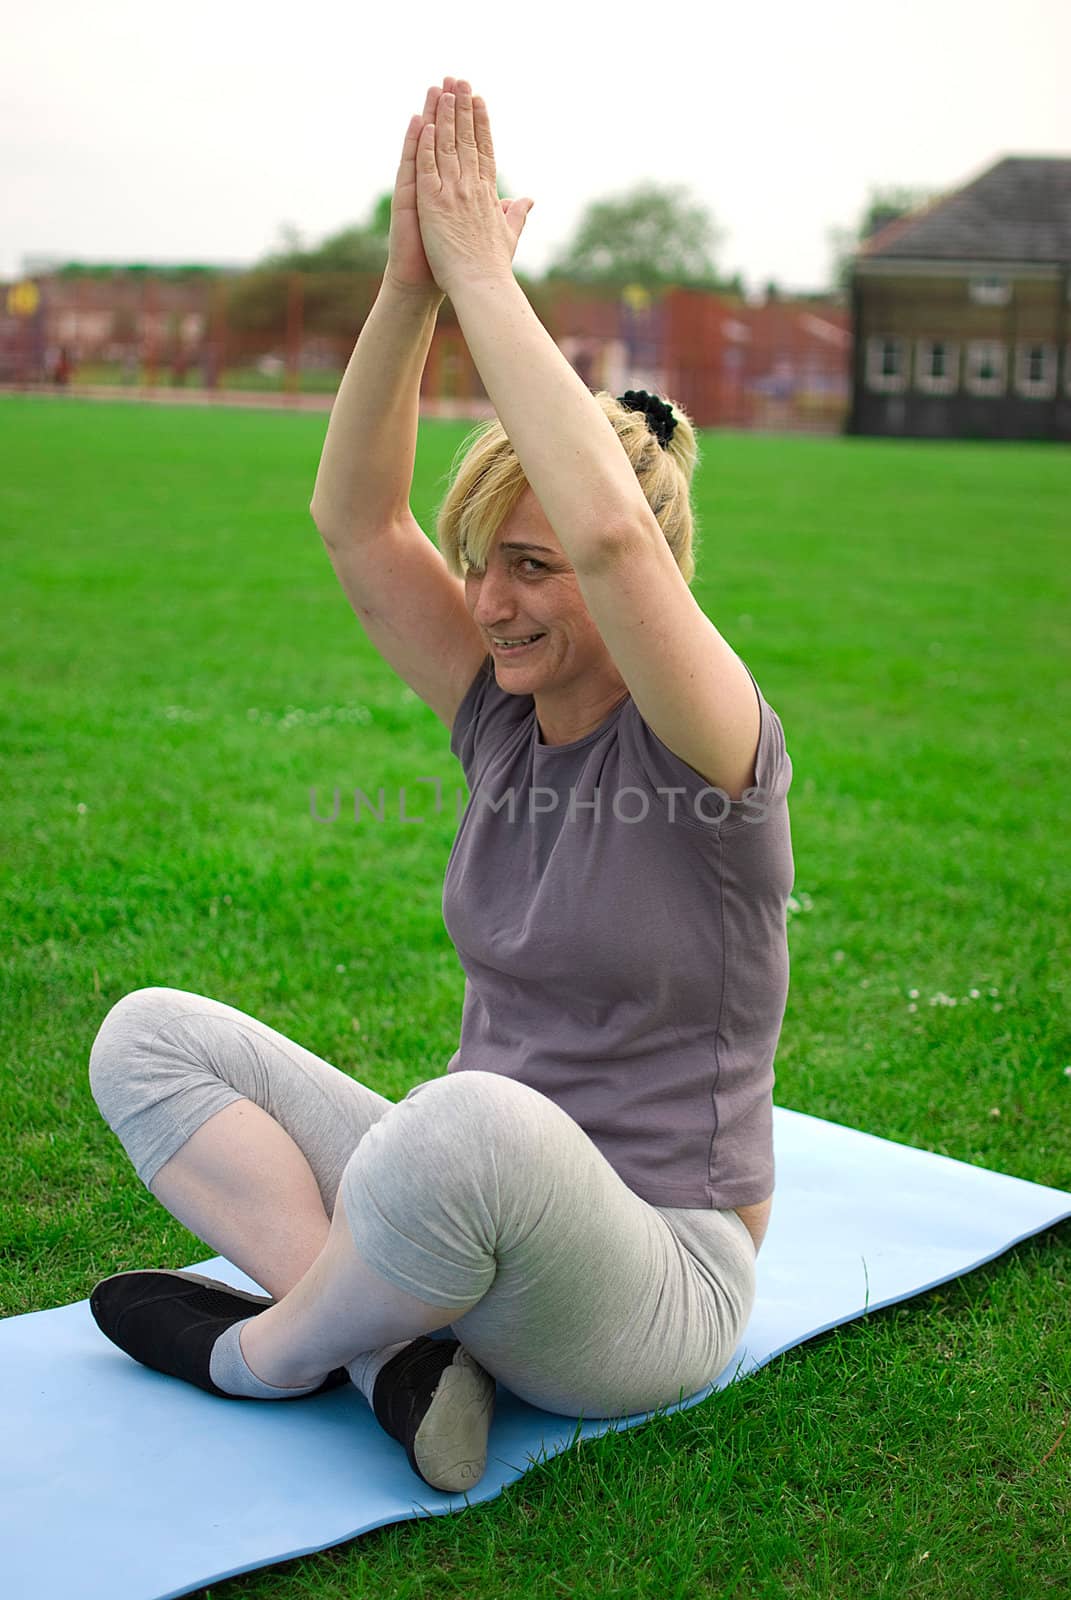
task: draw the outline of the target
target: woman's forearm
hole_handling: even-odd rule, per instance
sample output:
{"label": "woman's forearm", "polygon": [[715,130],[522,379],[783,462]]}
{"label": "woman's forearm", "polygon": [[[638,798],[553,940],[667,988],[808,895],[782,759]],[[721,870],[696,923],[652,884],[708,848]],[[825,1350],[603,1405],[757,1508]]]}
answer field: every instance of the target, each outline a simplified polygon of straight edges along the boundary
{"label": "woman's forearm", "polygon": [[450,299],[483,384],[540,505],[574,568],[600,560],[604,549],[625,529],[644,522],[650,514],[635,474],[608,418],[537,316],[515,278],[477,272],[459,275],[448,286]]}
{"label": "woman's forearm", "polygon": [[343,376],[330,416],[310,507],[315,524],[327,542],[374,536],[408,512],[417,441],[420,384],[443,295],[438,291],[405,291],[386,278],[364,325]]}

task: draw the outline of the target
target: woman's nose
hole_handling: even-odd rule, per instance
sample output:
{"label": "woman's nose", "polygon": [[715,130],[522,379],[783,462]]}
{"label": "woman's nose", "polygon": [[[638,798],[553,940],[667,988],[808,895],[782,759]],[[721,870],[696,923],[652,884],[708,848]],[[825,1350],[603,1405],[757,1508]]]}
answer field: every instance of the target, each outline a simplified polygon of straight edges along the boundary
{"label": "woman's nose", "polygon": [[508,579],[501,575],[492,573],[490,569],[479,578],[473,614],[476,621],[485,625],[499,621],[512,614],[513,606]]}

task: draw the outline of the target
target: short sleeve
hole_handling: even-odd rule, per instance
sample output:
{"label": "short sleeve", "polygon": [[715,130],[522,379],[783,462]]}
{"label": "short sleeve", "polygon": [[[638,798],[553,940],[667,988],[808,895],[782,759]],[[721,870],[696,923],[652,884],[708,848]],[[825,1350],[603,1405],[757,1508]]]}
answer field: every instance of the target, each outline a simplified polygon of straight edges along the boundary
{"label": "short sleeve", "polygon": [[530,711],[533,702],[530,696],[509,695],[499,688],[495,675],[492,656],[487,654],[457,711],[451,731],[450,748],[453,755],[460,761],[470,793],[474,790],[490,755],[500,748],[507,733],[518,725]]}
{"label": "short sleeve", "polygon": [[735,801],[668,749],[630,702],[628,728],[630,765],[639,770],[671,823],[704,835],[722,837],[738,829],[755,827],[783,805],[792,781],[792,762],[786,748],[784,730],[777,712],[768,704],[752,674],[747,667],[759,703],[760,727],[755,763],[755,783],[741,799]]}

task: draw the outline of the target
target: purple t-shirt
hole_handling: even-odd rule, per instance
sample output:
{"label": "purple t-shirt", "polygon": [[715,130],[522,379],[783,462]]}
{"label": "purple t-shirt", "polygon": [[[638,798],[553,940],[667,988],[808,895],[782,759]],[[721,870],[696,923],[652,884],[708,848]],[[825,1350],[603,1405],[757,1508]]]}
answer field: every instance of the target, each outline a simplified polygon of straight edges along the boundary
{"label": "purple t-shirt", "polygon": [[443,918],[466,974],[460,1045],[447,1070],[488,1070],[520,1080],[554,1101],[582,1127],[629,1188],[657,1207],[722,1209],[762,1202],[774,1189],[772,1118],[773,1063],[790,981],[785,907],[795,878],[786,799],[793,771],[780,720],[755,683],[761,716],[754,791],[735,803],[672,753],[644,722],[630,696],[585,738],[552,747],[541,742],[533,698],[501,690],[489,655],[459,708],[450,740],[468,783],[469,799],[446,866]]}

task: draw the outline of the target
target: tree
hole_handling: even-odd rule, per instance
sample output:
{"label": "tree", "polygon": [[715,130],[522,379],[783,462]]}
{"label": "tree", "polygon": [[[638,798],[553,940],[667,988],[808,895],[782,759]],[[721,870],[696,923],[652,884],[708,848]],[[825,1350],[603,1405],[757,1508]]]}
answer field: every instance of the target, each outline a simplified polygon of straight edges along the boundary
{"label": "tree", "polygon": [[[320,272],[342,271],[383,273],[388,258],[392,197],[392,190],[386,190],[372,203],[366,223],[351,225],[328,237],[317,247],[308,250],[303,247],[299,230],[290,223],[280,228],[284,249],[265,258],[258,270]],[[497,187],[500,198],[508,194],[499,173]]]}
{"label": "tree", "polygon": [[[281,246],[229,284],[227,313],[232,326],[249,331],[279,330],[286,326],[288,291],[285,275],[296,271],[310,276],[305,289],[303,312],[306,328],[326,331],[358,329],[367,316],[388,259],[392,190],[386,190],[372,203],[366,222],[349,225],[324,239],[318,246],[305,247],[299,230],[291,223],[280,226]],[[503,175],[498,174],[498,194],[504,198]]]}
{"label": "tree", "polygon": [[871,187],[867,204],[857,229],[834,228],[829,230],[828,236],[834,259],[832,277],[835,291],[846,296],[850,287],[854,256],[860,245],[890,223],[936,199],[939,192],[901,186]]}
{"label": "tree", "polygon": [[327,237],[316,247],[304,248],[298,229],[286,224],[281,230],[283,248],[265,257],[254,270],[265,272],[336,272],[381,273],[386,265],[390,198],[389,194],[385,197],[387,208],[387,230],[380,234],[377,227],[377,212],[382,200],[373,206],[369,221],[364,224],[352,224]]}
{"label": "tree", "polygon": [[652,290],[674,285],[742,291],[739,275],[725,283],[719,278],[713,254],[724,236],[703,206],[692,202],[685,187],[644,183],[623,194],[589,203],[572,239],[549,266],[546,278],[617,287],[633,284]]}
{"label": "tree", "polygon": [[[228,284],[226,310],[229,325],[247,332],[280,335],[287,325],[289,290],[287,278],[293,271],[306,275],[303,303],[303,321],[306,332],[341,334],[360,327],[370,311],[388,256],[387,237],[376,232],[377,201],[367,224],[352,224],[325,238],[319,245],[306,247],[297,228],[288,223],[280,228],[281,246]],[[387,195],[388,227],[390,199]]]}

